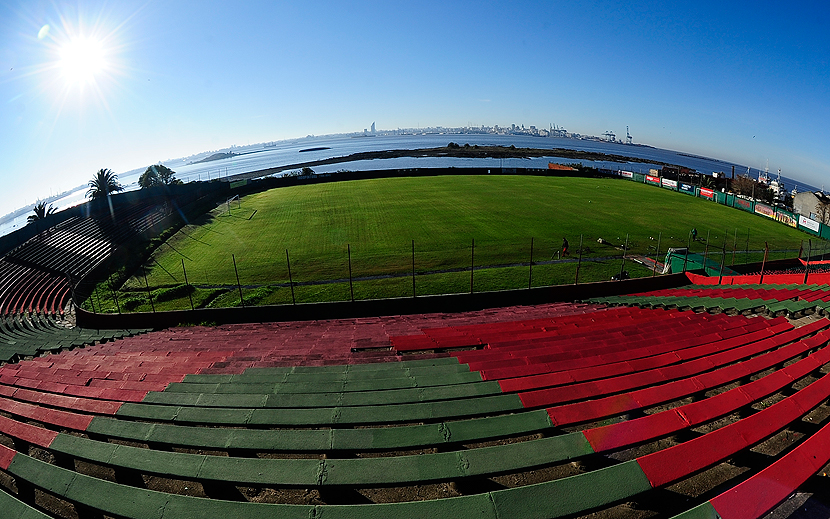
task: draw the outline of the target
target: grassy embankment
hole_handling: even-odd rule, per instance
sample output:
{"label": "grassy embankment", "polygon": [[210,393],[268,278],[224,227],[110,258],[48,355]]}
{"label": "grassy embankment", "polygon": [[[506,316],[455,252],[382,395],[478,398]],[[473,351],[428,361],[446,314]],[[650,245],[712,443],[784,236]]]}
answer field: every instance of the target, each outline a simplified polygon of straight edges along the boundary
{"label": "grassy embankment", "polygon": [[[156,310],[190,308],[182,267],[183,259],[195,306],[232,306],[240,304],[232,253],[235,257],[246,304],[281,304],[292,303],[285,249],[289,250],[296,302],[348,300],[350,296],[347,243],[351,253],[354,299],[412,296],[412,239],[415,244],[416,291],[418,295],[470,291],[471,240],[475,239],[474,291],[527,288],[532,237],[533,247],[532,286],[574,283],[577,263],[553,261],[564,237],[568,238],[574,260],[582,233],[585,252],[579,275],[580,282],[606,280],[621,270],[621,246],[629,233],[630,254],[655,255],[659,235],[661,257],[668,247],[685,247],[690,228],[695,227],[703,241],[709,233],[709,255],[720,262],[720,251],[726,238],[728,264],[732,263],[737,229],[736,264],[761,259],[757,253],[746,255],[748,233],[750,250],[761,250],[767,241],[774,252],[771,259],[793,256],[807,235],[771,220],[675,192],[620,180],[515,176],[401,178],[332,183],[276,189],[242,198],[240,209],[221,207],[181,230],[157,250],[146,268]],[[150,311],[141,270],[118,291],[122,310]],[[117,310],[108,289],[102,285],[94,297],[96,309]],[[634,277],[651,275],[650,271],[628,260],[624,266]],[[698,241],[691,250],[703,253],[705,244]],[[597,243],[599,237],[619,247]],[[329,280],[342,280],[337,283],[307,284]],[[478,270],[480,266],[511,265]]]}

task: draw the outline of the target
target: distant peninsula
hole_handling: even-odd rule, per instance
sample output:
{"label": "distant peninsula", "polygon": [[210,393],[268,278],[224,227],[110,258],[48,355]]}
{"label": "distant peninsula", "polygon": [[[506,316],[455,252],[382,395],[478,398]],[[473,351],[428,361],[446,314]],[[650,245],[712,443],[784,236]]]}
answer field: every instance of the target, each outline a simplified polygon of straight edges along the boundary
{"label": "distant peninsula", "polygon": [[192,164],[196,164],[214,161],[225,159],[240,155],[236,153],[230,152],[219,152],[221,153],[216,153],[209,156],[203,159],[196,161],[190,163]]}
{"label": "distant peninsula", "polygon": [[583,160],[618,162],[622,163],[631,162],[646,163],[658,165],[671,165],[662,162],[613,154],[608,154],[578,150],[556,148],[552,149],[522,148],[498,146],[459,145],[451,142],[447,147],[429,148],[410,150],[405,149],[363,152],[343,156],[298,163],[233,175],[230,180],[252,179],[287,171],[311,167],[365,160],[386,159],[405,157],[449,157],[472,158],[512,158],[555,157],[578,161]]}

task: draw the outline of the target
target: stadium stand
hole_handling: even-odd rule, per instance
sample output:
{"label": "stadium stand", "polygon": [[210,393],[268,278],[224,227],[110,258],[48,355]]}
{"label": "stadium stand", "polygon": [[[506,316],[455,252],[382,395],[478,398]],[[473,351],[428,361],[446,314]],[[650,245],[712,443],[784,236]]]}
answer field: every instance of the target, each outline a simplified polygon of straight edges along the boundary
{"label": "stadium stand", "polygon": [[0,504],[4,514],[25,518],[151,518],[236,517],[359,518],[400,517],[516,518],[677,516],[737,519],[763,517],[793,494],[829,511],[821,495],[807,492],[830,462],[830,320],[824,317],[830,301],[830,280],[789,281],[799,273],[765,274],[764,284],[688,274],[688,286],[592,297],[579,302],[557,302],[462,312],[150,329],[105,330],[75,327],[65,309],[75,284],[109,256],[116,246],[153,225],[162,215],[151,207],[133,206],[103,217],[73,217],[21,245],[0,260]]}
{"label": "stadium stand", "polygon": [[[560,517],[591,513],[612,513],[632,500],[647,508],[655,493],[734,465],[754,449],[779,449],[768,465],[747,461],[742,473],[661,511],[671,513],[750,517],[725,494],[746,500],[769,484],[767,473],[788,484],[761,500],[754,517],[761,517],[828,463],[830,454],[823,446],[826,427],[812,428],[811,417],[824,424],[830,383],[823,370],[830,360],[830,321],[816,318],[797,327],[783,318],[552,303],[527,309],[447,315],[167,329],[0,366],[0,467],[13,482],[0,497],[31,517],[95,516],[176,518],[225,514],[235,517],[377,517],[381,516]],[[508,359],[523,359],[517,371],[493,357],[503,350]],[[780,432],[796,439],[780,450]],[[426,499],[414,497],[421,488],[431,492]],[[397,344],[407,345],[407,352],[394,351]]]}

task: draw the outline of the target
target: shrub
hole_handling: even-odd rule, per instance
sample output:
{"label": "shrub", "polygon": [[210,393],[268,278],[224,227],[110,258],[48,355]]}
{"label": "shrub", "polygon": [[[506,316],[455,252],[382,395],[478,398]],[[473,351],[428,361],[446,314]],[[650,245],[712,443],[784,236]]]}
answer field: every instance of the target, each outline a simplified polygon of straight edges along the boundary
{"label": "shrub", "polygon": [[127,297],[120,301],[121,308],[126,311],[132,311],[134,310],[146,302],[147,302],[145,298],[131,297]]}
{"label": "shrub", "polygon": [[173,287],[158,289],[152,293],[155,300],[160,302],[169,301],[184,297],[194,292],[195,288],[191,285],[181,284]]}
{"label": "shrub", "polygon": [[215,301],[224,294],[231,290],[227,288],[218,288],[210,291],[202,301],[198,305],[199,308],[205,308],[220,307],[223,305],[213,305],[214,301]]}

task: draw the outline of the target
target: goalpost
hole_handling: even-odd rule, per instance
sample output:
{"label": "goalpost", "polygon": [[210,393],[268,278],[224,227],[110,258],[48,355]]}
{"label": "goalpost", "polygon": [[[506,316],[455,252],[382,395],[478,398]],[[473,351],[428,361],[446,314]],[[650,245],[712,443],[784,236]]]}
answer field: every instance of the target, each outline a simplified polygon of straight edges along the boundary
{"label": "goalpost", "polygon": [[235,195],[232,197],[227,199],[226,203],[227,207],[227,214],[230,215],[231,213],[231,209],[234,202],[236,203],[237,207],[237,209],[241,209],[241,201],[239,195]]}

